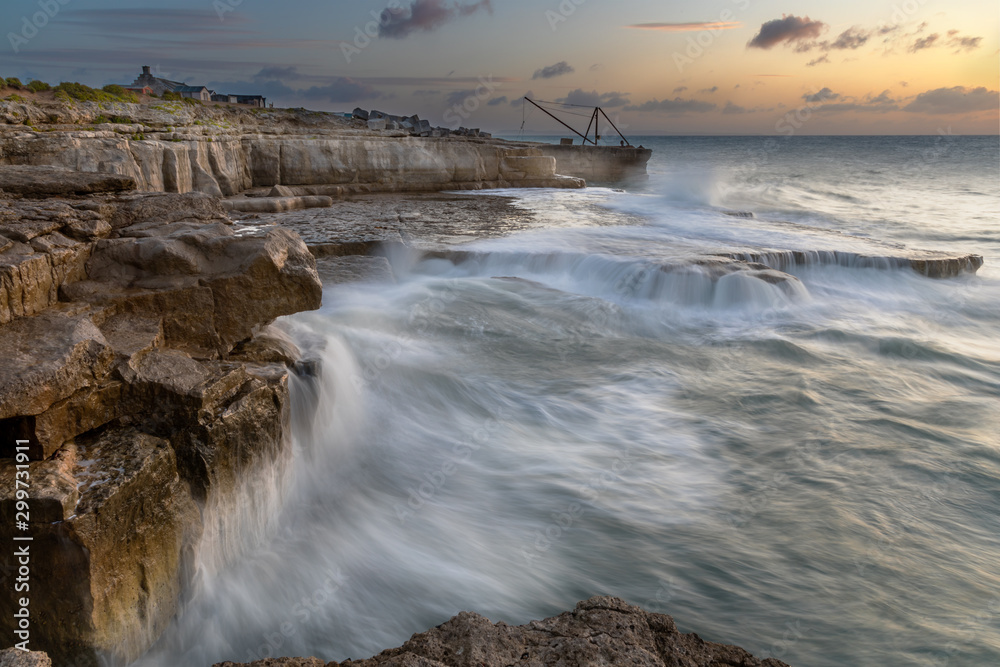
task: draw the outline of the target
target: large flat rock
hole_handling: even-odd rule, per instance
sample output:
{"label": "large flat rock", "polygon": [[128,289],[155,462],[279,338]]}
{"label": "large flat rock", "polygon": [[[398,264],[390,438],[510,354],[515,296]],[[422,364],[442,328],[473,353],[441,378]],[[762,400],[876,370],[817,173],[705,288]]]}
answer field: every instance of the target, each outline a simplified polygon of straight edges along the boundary
{"label": "large flat rock", "polygon": [[36,197],[62,196],[125,192],[136,188],[136,181],[129,177],[112,174],[77,171],[54,166],[0,165],[0,190],[13,194]]}

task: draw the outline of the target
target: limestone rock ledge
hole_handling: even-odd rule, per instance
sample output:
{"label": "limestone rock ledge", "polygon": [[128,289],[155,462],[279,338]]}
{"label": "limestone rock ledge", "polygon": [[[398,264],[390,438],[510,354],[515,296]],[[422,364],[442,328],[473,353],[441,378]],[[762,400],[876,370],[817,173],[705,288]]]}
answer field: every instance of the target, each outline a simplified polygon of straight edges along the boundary
{"label": "limestone rock ledge", "polygon": [[414,636],[399,648],[391,649],[367,660],[325,663],[317,658],[270,659],[242,665],[230,662],[220,663],[213,667],[507,667],[511,665],[538,667],[550,665],[606,665],[638,667],[789,667],[775,658],[758,659],[740,647],[705,641],[696,634],[681,634],[670,616],[647,612],[617,598],[602,596],[578,603],[574,611],[520,626],[511,626],[501,622],[494,624],[478,614],[463,612],[438,627]]}
{"label": "limestone rock ledge", "polygon": [[[286,196],[333,197],[366,192],[432,192],[446,190],[521,187],[584,188],[584,179],[559,174],[556,158],[535,145],[467,137],[410,137],[408,133],[376,131],[333,114],[296,110],[246,111],[168,103],[120,104],[105,108],[92,104],[15,104],[0,99],[0,165],[24,165],[38,169],[67,168],[80,172],[100,173],[108,185],[122,189],[133,182],[140,191],[180,193],[195,192],[228,197],[248,192],[259,198],[277,187],[286,187]],[[301,207],[315,202],[253,203],[240,198],[237,210],[286,210],[283,206]],[[39,195],[42,191],[23,178],[0,179],[0,189]],[[92,180],[67,181],[58,188],[67,193],[92,192]],[[111,114],[119,122],[105,123],[104,114]]]}
{"label": "limestone rock ledge", "polygon": [[[14,518],[16,464],[27,465],[31,480],[29,503],[31,546],[31,647],[47,651],[56,664],[97,664],[101,657],[124,663],[138,658],[168,626],[200,564],[199,549],[210,542],[213,560],[238,545],[222,544],[221,508],[237,503],[262,473],[278,477],[290,454],[288,398],[289,371],[298,351],[262,333],[275,317],[320,307],[322,290],[314,258],[298,236],[278,229],[261,238],[237,237],[217,198],[201,194],[122,195],[120,181],[74,176],[68,180],[88,196],[62,199],[0,199],[0,401],[0,514]],[[13,599],[0,595],[0,633],[13,638]],[[0,543],[11,544],[15,526],[0,521]],[[0,555],[3,572],[12,572],[11,552]],[[15,451],[15,438],[27,441],[27,451]]]}

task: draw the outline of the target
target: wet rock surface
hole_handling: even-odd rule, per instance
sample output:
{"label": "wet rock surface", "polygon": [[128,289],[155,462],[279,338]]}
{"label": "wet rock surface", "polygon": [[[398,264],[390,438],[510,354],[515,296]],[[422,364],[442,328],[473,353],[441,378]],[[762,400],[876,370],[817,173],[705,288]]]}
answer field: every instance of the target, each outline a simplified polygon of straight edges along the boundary
{"label": "wet rock surface", "polygon": [[[15,463],[28,466],[31,480],[29,529],[32,541],[32,578],[49,583],[32,594],[32,647],[46,650],[57,666],[109,659],[126,662],[138,658],[168,626],[195,574],[196,555],[205,535],[222,533],[216,508],[232,504],[258,470],[279,471],[288,457],[288,375],[299,351],[253,337],[278,316],[320,307],[322,287],[312,254],[294,233],[276,228],[259,237],[237,237],[217,198],[200,194],[102,195],[41,200],[12,197],[0,199],[0,216],[8,241],[0,245],[0,396],[0,427],[6,435],[0,451],[0,512],[15,515]],[[13,637],[13,600],[0,595],[0,631]],[[0,539],[11,544],[12,522],[1,523]],[[25,450],[15,450],[15,438],[28,442]],[[12,555],[4,554],[2,566],[10,568]]]}
{"label": "wet rock surface", "polygon": [[475,613],[463,612],[438,627],[414,636],[399,648],[387,650],[370,659],[325,663],[315,658],[272,659],[241,665],[229,662],[219,663],[213,667],[506,667],[512,665],[539,667],[550,665],[582,666],[605,665],[644,667],[787,667],[785,663],[773,658],[758,659],[740,647],[705,641],[696,634],[681,634],[670,616],[648,612],[612,597],[595,597],[578,604],[572,612],[518,626],[494,623]]}
{"label": "wet rock surface", "polygon": [[[302,237],[318,257],[339,254],[368,254],[380,243],[405,243],[421,247],[431,245],[453,245],[477,239],[503,236],[543,225],[532,212],[516,205],[512,197],[481,194],[436,193],[432,194],[382,195],[360,195],[336,202],[335,207],[245,218],[234,214],[236,233],[259,235],[272,226],[278,226],[295,231]],[[346,244],[369,244],[364,247],[351,247]],[[344,245],[343,250],[337,250],[336,245]]]}

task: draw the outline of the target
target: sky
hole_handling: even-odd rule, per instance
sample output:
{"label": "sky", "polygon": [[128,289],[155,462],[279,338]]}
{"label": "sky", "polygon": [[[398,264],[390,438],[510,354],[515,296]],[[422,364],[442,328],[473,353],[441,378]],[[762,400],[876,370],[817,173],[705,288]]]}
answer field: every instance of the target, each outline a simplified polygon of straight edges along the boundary
{"label": "sky", "polygon": [[[184,0],[168,3],[161,0],[4,0],[0,9],[0,76],[51,82],[76,81],[93,86],[131,83],[145,64],[162,77],[227,93],[264,95],[276,105],[348,112],[357,107],[426,118],[436,125],[475,127],[500,134],[565,134],[567,130],[520,101],[525,95],[538,100],[601,107],[626,134],[997,134],[1000,130],[1000,4],[994,0],[860,0],[780,2],[769,0],[614,0]],[[584,116],[565,116],[572,125],[585,126],[587,109],[569,107]]]}

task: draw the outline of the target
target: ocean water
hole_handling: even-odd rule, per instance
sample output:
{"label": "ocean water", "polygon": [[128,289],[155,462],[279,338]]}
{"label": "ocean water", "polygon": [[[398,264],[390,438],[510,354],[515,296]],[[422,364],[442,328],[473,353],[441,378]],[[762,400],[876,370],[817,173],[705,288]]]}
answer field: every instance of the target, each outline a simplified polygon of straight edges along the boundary
{"label": "ocean water", "polygon": [[[610,594],[675,617],[681,629],[803,667],[1000,665],[1000,140],[996,137],[637,138],[654,151],[648,182],[628,189],[505,191],[543,223],[528,232],[466,244],[453,260],[400,253],[391,258],[399,283],[329,287],[321,310],[285,318],[278,324],[322,370],[293,380],[295,455],[291,477],[271,523],[231,566],[205,572],[184,614],[141,665],[170,665],[305,654],[336,660],[367,657],[466,610],[518,624],[555,614],[594,594]],[[719,253],[754,253],[777,262],[787,250],[809,251],[810,262],[783,267],[791,279],[766,281],[740,270],[720,277],[703,265]],[[921,250],[983,254],[986,263],[977,274],[934,280],[887,260]]]}

